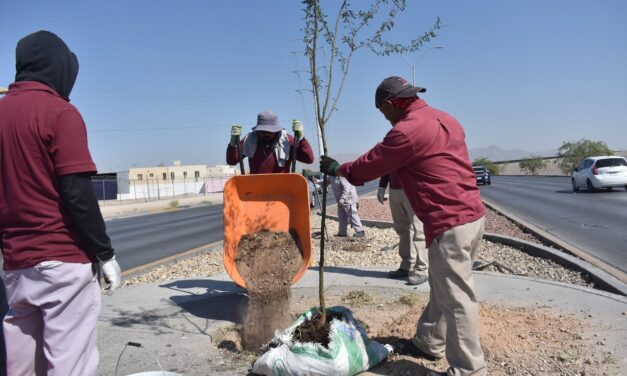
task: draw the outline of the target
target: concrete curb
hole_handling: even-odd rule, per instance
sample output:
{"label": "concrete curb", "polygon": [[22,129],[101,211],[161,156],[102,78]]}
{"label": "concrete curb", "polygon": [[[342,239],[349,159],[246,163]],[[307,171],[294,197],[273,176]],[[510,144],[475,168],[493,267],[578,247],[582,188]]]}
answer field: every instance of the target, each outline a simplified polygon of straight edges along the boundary
{"label": "concrete curb", "polygon": [[140,275],[148,273],[156,269],[160,266],[168,266],[187,259],[198,256],[207,254],[219,250],[223,248],[223,241],[217,241],[219,242],[210,243],[184,252],[170,256],[142,265],[126,270],[122,272],[122,280],[128,280]]}
{"label": "concrete curb", "polygon": [[504,209],[484,198],[483,201],[486,206],[503,215],[513,222],[536,236],[545,244],[579,258],[600,269],[622,282],[623,284],[627,283],[627,273],[611,265],[581,249],[551,234],[539,227],[519,217],[508,212]]}
{"label": "concrete curb", "polygon": [[530,255],[552,260],[559,264],[587,275],[594,283],[596,288],[613,293],[627,296],[627,285],[618,279],[606,272],[585,261],[555,249],[542,245],[517,238],[489,233],[484,233],[484,239],[497,243],[507,245],[521,250]]}
{"label": "concrete curb", "polygon": [[[585,274],[594,282],[595,288],[617,294],[627,296],[627,284],[605,271],[586,261],[559,250],[535,243],[512,237],[488,233],[484,233],[484,239],[497,243],[513,247],[533,256],[544,258],[554,261],[561,265]],[[363,225],[385,229],[386,228],[393,228],[392,222],[361,219]],[[516,221],[511,218],[501,210],[497,210],[487,203],[485,204],[529,231],[535,233],[525,226]],[[552,244],[546,238],[540,235],[536,235],[543,241]],[[338,220],[337,216],[327,215],[328,219]]]}
{"label": "concrete curb", "polygon": [[[393,228],[393,224],[392,222],[382,221],[369,220],[365,219],[361,219],[361,223],[366,226],[375,227],[381,229]],[[327,217],[328,219],[332,219],[337,221],[339,220],[337,216],[329,215],[327,212]]]}

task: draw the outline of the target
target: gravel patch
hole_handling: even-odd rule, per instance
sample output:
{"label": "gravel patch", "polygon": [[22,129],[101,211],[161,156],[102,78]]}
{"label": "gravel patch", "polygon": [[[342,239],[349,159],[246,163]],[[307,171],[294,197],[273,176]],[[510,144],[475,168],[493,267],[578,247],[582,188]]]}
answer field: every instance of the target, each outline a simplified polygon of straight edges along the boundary
{"label": "gravel patch", "polygon": [[211,276],[225,271],[224,266],[222,249],[213,251],[206,254],[182,260],[170,265],[162,265],[144,274],[123,281],[123,285],[138,285],[173,280],[192,278],[207,278]]}
{"label": "gravel patch", "polygon": [[[338,232],[338,222],[330,219],[326,221],[329,238],[325,243],[325,265],[329,267],[356,267],[385,266],[395,269],[401,264],[398,252],[398,237],[393,229],[382,229],[366,227],[366,238],[340,238],[332,236]],[[593,287],[592,282],[582,273],[565,267],[551,260],[532,256],[515,248],[483,240],[478,253],[478,261],[481,265],[480,269],[484,271],[518,275],[579,285]],[[133,285],[188,278],[205,278],[224,271],[222,251],[218,250],[207,254],[180,261],[174,264],[161,266],[145,274],[124,281],[124,285]],[[525,232],[513,222],[494,211],[487,209],[486,220],[486,232],[514,237],[541,244],[541,241],[531,234]],[[392,221],[388,203],[380,204],[374,197],[368,196],[361,199],[359,213],[362,218],[380,221]],[[321,218],[317,213],[312,213],[311,218],[312,234],[319,234],[313,238],[312,266],[319,266],[319,238]],[[329,215],[335,215],[336,208],[330,208]],[[349,228],[349,235],[353,233]]]}

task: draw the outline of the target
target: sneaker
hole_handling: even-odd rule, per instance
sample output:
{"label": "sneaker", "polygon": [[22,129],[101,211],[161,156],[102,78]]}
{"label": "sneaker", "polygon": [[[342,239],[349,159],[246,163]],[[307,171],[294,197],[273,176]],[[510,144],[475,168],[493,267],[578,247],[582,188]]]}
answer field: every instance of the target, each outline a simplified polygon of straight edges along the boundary
{"label": "sneaker", "polygon": [[347,237],[347,235],[345,234],[338,234],[340,233],[336,234],[335,233],[334,237]]}
{"label": "sneaker", "polygon": [[353,236],[353,237],[360,238],[365,238],[365,231],[358,231],[360,232],[356,232]]}
{"label": "sneaker", "polygon": [[400,269],[399,269],[392,271],[388,272],[387,277],[391,279],[400,279],[409,277],[409,271]]}
{"label": "sneaker", "polygon": [[419,285],[426,282],[428,280],[428,276],[421,274],[413,273],[409,275],[407,280],[408,284],[409,285],[416,286],[414,285]]}

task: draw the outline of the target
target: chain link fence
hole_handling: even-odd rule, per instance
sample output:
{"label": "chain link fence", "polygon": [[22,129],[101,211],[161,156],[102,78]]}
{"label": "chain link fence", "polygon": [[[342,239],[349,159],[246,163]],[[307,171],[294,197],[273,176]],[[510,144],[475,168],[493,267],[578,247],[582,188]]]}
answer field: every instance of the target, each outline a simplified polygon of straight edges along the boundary
{"label": "chain link fence", "polygon": [[167,179],[166,180],[154,178],[134,179],[126,179],[109,176],[97,176],[92,178],[92,184],[98,200],[104,201],[111,200],[139,200],[143,201],[164,200],[191,195],[204,194],[218,192],[223,192],[226,181],[231,177],[189,178]]}

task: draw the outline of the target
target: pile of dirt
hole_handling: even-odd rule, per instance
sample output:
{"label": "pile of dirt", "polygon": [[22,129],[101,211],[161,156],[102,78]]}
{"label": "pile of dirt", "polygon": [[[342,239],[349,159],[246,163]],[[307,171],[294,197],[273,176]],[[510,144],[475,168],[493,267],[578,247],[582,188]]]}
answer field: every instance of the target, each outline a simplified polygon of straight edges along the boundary
{"label": "pile of dirt", "polygon": [[303,343],[317,343],[328,348],[330,340],[330,324],[334,319],[343,320],[345,316],[335,313],[327,314],[325,323],[322,326],[320,320],[320,314],[316,315],[309,320],[305,321],[294,330],[294,340]]}
{"label": "pile of dirt", "polygon": [[242,344],[244,349],[255,352],[264,344],[272,338],[276,329],[283,328],[289,324],[291,319],[290,310],[290,297],[291,281],[301,268],[303,260],[300,242],[296,233],[262,231],[244,236],[240,239],[235,260],[237,270],[246,283],[249,298],[248,311],[243,322],[242,333]]}

